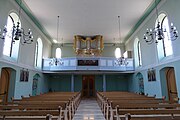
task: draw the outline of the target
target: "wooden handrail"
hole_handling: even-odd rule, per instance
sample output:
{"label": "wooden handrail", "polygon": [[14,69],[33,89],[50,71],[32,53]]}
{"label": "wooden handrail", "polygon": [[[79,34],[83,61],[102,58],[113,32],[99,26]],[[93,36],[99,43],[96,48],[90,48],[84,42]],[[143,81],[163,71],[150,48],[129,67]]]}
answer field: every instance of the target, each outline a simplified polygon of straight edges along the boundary
{"label": "wooden handrail", "polygon": [[6,94],[6,90],[4,93],[0,93],[0,95],[5,95]]}
{"label": "wooden handrail", "polygon": [[177,94],[177,91],[171,91],[170,89],[170,93],[175,94]]}

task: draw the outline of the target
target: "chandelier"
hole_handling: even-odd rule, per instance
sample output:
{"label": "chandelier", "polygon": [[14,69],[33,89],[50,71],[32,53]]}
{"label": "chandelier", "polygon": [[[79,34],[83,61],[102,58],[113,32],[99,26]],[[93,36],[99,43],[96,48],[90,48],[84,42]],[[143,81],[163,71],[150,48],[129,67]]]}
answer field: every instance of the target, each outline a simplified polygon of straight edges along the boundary
{"label": "chandelier", "polygon": [[[50,62],[49,63],[50,66],[55,65],[55,66],[59,65],[63,65],[64,63],[61,58],[61,56],[58,56],[58,59],[56,55],[56,58],[52,58]],[[57,43],[59,40],[59,16],[57,16]],[[62,46],[63,46],[63,44],[59,45]],[[62,40],[63,40],[63,39],[62,38]]]}
{"label": "chandelier", "polygon": [[61,65],[65,64],[64,63],[61,58],[52,58],[50,62],[49,63],[50,66],[56,65],[55,66]]}
{"label": "chandelier", "polygon": [[122,57],[116,59],[117,61],[115,63],[115,64],[120,66],[124,66],[128,65],[128,62],[126,58]]}
{"label": "chandelier", "polygon": [[[0,29],[0,39],[3,39],[4,41],[7,32],[7,29],[5,25],[3,31],[1,31],[1,29]],[[2,32],[2,33],[1,33]]]}
{"label": "chandelier", "polygon": [[177,32],[175,25],[174,27],[173,23],[171,23],[170,30],[167,31],[165,27],[164,29],[159,20],[157,5],[157,1],[155,0],[156,11],[157,21],[157,26],[156,24],[155,28],[151,29],[147,29],[146,33],[144,35],[144,40],[145,40],[147,44],[152,44],[153,42],[158,43],[158,40],[164,40],[165,36],[164,37],[165,32],[167,34],[169,34],[169,35],[168,39],[172,41],[176,40],[178,37],[178,30]]}
{"label": "chandelier", "polygon": [[[125,65],[126,66],[128,64],[127,59],[122,56],[121,55],[121,50],[118,46],[115,51],[116,62],[114,63],[120,66]],[[119,36],[119,40],[121,43],[121,38],[120,25],[120,16],[118,16],[118,21],[119,27],[118,25],[119,31],[119,35],[118,38]]]}
{"label": "chandelier", "polygon": [[[13,43],[18,40],[20,40],[21,44],[31,44],[33,42],[33,38],[32,31],[31,32],[30,28],[26,34],[24,29],[20,27],[21,7],[22,2],[21,0],[19,6],[20,6],[18,14],[18,21],[16,27],[14,23],[13,26],[11,30],[12,31],[7,31],[7,27],[5,26],[2,32],[4,33],[0,33],[0,38],[4,40],[6,36],[12,38],[12,43]],[[10,35],[7,34],[7,32],[10,32]]]}

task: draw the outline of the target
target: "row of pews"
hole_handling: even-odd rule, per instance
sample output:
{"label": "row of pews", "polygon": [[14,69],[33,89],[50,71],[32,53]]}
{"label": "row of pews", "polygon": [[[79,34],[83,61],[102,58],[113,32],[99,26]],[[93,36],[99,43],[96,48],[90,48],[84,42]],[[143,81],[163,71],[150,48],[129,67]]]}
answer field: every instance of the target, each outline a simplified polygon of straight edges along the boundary
{"label": "row of pews", "polygon": [[3,104],[4,97],[6,93],[5,91],[4,93],[0,93],[0,104]]}
{"label": "row of pews", "polygon": [[170,119],[176,120],[180,120],[180,104],[176,103],[171,103],[162,98],[157,98],[144,95],[140,95],[135,93],[125,92],[96,92],[97,99],[98,103],[99,104],[106,119],[107,120],[172,120]]}
{"label": "row of pews", "polygon": [[22,119],[26,120],[33,119],[37,120],[41,119],[52,120],[72,120],[73,115],[74,117],[75,111],[76,111],[81,99],[81,93],[79,92],[50,92],[48,93],[35,96],[23,97],[20,99],[12,99],[12,102],[8,102],[10,103],[4,105],[0,105],[0,119],[4,120],[8,120],[10,119],[12,120],[19,119],[17,120]]}

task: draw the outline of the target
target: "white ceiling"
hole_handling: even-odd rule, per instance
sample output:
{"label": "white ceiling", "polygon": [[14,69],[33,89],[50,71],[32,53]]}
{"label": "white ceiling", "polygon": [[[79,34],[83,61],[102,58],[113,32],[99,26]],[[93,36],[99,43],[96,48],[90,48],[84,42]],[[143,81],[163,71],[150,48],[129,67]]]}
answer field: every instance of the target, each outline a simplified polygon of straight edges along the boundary
{"label": "white ceiling", "polygon": [[[32,13],[38,20],[46,30],[53,39],[57,38],[57,18],[58,14],[60,17],[59,38],[59,43],[63,37],[63,43],[73,42],[73,35],[83,35],[87,36],[96,35],[103,35],[105,42],[109,43],[110,42],[117,42],[118,34],[118,15],[121,16],[121,33],[122,41],[126,37],[128,33],[145,13],[149,6],[152,4],[153,0],[23,0]],[[116,38],[116,40],[113,39]]]}

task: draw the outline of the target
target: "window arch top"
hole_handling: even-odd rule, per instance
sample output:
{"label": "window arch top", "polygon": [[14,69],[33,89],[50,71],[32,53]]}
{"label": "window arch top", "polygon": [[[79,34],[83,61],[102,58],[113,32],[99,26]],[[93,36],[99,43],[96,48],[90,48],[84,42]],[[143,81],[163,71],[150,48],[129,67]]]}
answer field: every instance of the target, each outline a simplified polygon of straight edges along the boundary
{"label": "window arch top", "polygon": [[62,53],[61,48],[56,48],[56,58],[61,58]]}
{"label": "window arch top", "polygon": [[167,15],[165,13],[161,13],[161,15],[160,13],[157,19],[155,24],[156,26],[159,21],[161,28],[164,28],[162,29],[167,31],[168,32],[164,32],[163,37],[165,38],[160,41],[158,41],[157,48],[158,54],[158,58],[161,59],[164,57],[166,57],[172,55],[173,53],[171,40],[169,40],[170,35],[169,33],[170,31],[168,19]]}
{"label": "window arch top", "polygon": [[138,37],[136,37],[134,41],[134,52],[135,66],[137,67],[142,66],[142,60],[141,47],[141,43]]}
{"label": "window arch top", "polygon": [[115,50],[115,56],[116,58],[120,58],[121,56],[121,50],[118,46]]}
{"label": "window arch top", "polygon": [[43,44],[41,38],[38,38],[36,44],[35,49],[36,47],[35,52],[35,67],[41,68],[42,60],[43,46]]}
{"label": "window arch top", "polygon": [[14,36],[12,34],[14,24],[15,25],[17,25],[17,22],[21,23],[21,22],[18,16],[15,12],[12,12],[8,15],[6,27],[7,31],[4,42],[3,53],[3,55],[10,57],[16,60],[17,60],[19,51],[19,41],[14,42],[13,38]]}

